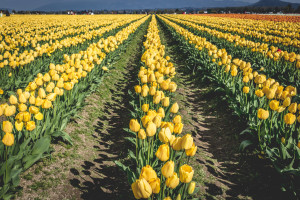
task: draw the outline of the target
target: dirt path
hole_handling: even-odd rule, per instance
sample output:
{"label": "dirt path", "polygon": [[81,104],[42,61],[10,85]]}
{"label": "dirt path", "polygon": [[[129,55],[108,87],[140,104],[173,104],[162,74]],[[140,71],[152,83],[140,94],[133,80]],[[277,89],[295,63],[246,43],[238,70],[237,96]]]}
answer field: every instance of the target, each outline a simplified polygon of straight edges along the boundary
{"label": "dirt path", "polygon": [[133,88],[136,78],[136,67],[135,63],[139,63],[142,49],[142,44],[148,23],[146,23],[135,36],[133,40],[129,43],[125,52],[120,54],[119,58],[115,62],[111,64],[113,66],[101,83],[95,93],[86,98],[86,105],[83,110],[79,113],[76,119],[69,123],[65,131],[70,134],[74,142],[74,146],[62,144],[52,145],[55,151],[50,158],[45,159],[31,168],[24,174],[20,184],[23,189],[16,199],[44,199],[42,200],[51,199],[55,200],[70,199],[132,199],[130,188],[127,182],[126,174],[117,167],[113,161],[126,159],[127,153],[127,149],[131,145],[124,141],[125,134],[123,128],[127,127],[129,122],[129,107],[128,90]]}
{"label": "dirt path", "polygon": [[184,121],[184,131],[192,133],[195,139],[199,150],[193,160],[193,165],[195,169],[195,178],[200,188],[200,192],[196,195],[201,199],[260,199],[264,200],[271,199],[287,199],[280,193],[279,180],[274,177],[278,176],[273,168],[269,164],[255,156],[241,156],[239,149],[239,133],[246,128],[246,123],[240,122],[237,117],[232,115],[232,111],[228,109],[226,102],[221,100],[222,94],[213,91],[216,86],[210,83],[204,83],[199,80],[200,74],[194,75],[187,69],[185,60],[187,57],[180,49],[177,42],[172,37],[167,29],[159,23],[160,32],[162,43],[166,45],[166,55],[170,55],[173,62],[177,68],[177,73],[175,81],[178,85],[178,89],[175,97],[179,103],[180,107],[180,112]]}

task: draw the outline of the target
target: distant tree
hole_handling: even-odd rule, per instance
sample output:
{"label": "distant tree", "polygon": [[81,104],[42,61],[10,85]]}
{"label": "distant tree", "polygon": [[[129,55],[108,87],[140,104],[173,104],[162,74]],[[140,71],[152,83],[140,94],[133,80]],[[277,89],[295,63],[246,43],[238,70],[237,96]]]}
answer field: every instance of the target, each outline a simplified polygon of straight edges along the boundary
{"label": "distant tree", "polygon": [[295,11],[295,13],[300,13],[300,6],[298,6],[298,7]]}

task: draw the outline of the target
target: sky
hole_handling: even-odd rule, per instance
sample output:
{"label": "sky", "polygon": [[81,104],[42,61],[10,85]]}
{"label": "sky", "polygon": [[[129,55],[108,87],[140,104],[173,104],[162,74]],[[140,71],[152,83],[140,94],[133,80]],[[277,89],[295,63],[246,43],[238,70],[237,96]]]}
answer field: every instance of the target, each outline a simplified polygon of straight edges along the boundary
{"label": "sky", "polygon": [[[0,8],[7,8],[19,10],[31,10],[48,4],[52,2],[58,1],[56,0],[53,1],[49,0],[0,0]],[[58,2],[62,2],[71,3],[79,0],[61,0]],[[238,0],[240,1],[254,3],[258,1],[259,0]],[[300,0],[284,0],[294,3],[300,3]],[[100,3],[108,0],[89,0],[92,1],[96,1]],[[142,1],[148,1],[149,3],[149,0],[139,0]],[[217,0],[220,1],[227,1],[225,0]],[[160,1],[164,1],[166,0],[162,0]],[[172,5],[172,3],[169,4]]]}

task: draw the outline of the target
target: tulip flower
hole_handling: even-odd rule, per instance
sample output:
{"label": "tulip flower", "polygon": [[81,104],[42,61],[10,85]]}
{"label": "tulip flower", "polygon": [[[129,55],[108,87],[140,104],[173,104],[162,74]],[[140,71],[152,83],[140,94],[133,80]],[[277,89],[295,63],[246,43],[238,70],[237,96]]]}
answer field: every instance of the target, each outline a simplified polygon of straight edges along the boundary
{"label": "tulip flower", "polygon": [[168,144],[162,144],[162,146],[161,144],[155,154],[158,159],[162,161],[163,161],[163,162],[168,160],[170,155],[170,149]]}
{"label": "tulip flower", "polygon": [[197,150],[197,147],[194,142],[192,146],[190,149],[186,149],[185,151],[187,156],[194,156]]}
{"label": "tulip flower", "polygon": [[152,193],[157,194],[160,192],[160,179],[158,178],[152,178],[154,179],[150,179],[148,183],[149,183],[152,189]]}
{"label": "tulip flower", "polygon": [[138,119],[131,119],[130,122],[129,126],[130,130],[134,132],[138,132],[140,129],[140,125],[138,121],[136,120]]}
{"label": "tulip flower", "polygon": [[9,121],[3,121],[2,124],[2,129],[4,133],[12,133],[13,129],[13,126],[11,122]]}
{"label": "tulip flower", "polygon": [[177,175],[178,174],[174,172],[172,176],[168,177],[166,180],[166,186],[172,189],[176,188],[177,187],[179,183],[179,179]]}
{"label": "tulip flower", "polygon": [[171,161],[166,162],[161,169],[161,171],[164,177],[167,178],[171,177],[173,175],[174,171],[174,161],[169,160]]}
{"label": "tulip flower", "polygon": [[191,135],[189,134],[184,135],[181,139],[181,141],[182,149],[186,149],[185,150],[192,148],[193,143],[193,139]]}
{"label": "tulip flower", "polygon": [[11,133],[7,132],[2,139],[3,144],[6,146],[12,146],[14,143],[14,135]]}
{"label": "tulip flower", "polygon": [[156,173],[150,165],[147,165],[143,167],[141,171],[139,179],[140,179],[144,178],[146,181],[150,181],[151,179],[155,179],[157,178],[157,174]]}
{"label": "tulip flower", "polygon": [[162,128],[159,133],[159,140],[164,143],[170,142],[169,141],[170,139],[172,134],[171,133],[170,129],[168,127],[166,128]]}
{"label": "tulip flower", "polygon": [[296,116],[294,114],[290,113],[289,113],[284,116],[284,120],[286,124],[291,125],[295,122],[296,118]]}
{"label": "tulip flower", "polygon": [[146,137],[146,133],[144,129],[140,129],[138,132],[138,138],[144,140]]}
{"label": "tulip flower", "polygon": [[132,183],[131,187],[134,194],[134,197],[137,199],[145,198],[146,199],[150,197],[152,193],[152,189],[150,185],[144,178],[139,178],[141,179],[137,179],[134,183]]}
{"label": "tulip flower", "polygon": [[156,126],[151,120],[147,125],[146,129],[146,133],[148,137],[151,137],[155,135],[156,134],[156,130],[157,130]]}
{"label": "tulip flower", "polygon": [[35,129],[36,127],[35,122],[34,121],[30,121],[26,123],[26,130],[31,131]]}
{"label": "tulip flower", "polygon": [[183,183],[188,183],[192,180],[194,173],[194,171],[191,166],[190,166],[186,164],[184,165],[182,165],[179,170],[180,177],[180,181]]}
{"label": "tulip flower", "polygon": [[269,116],[269,111],[267,110],[265,110],[261,108],[259,109],[258,110],[258,114],[257,115],[259,119],[263,119],[264,120],[268,118]]}
{"label": "tulip flower", "polygon": [[170,112],[176,114],[178,112],[179,108],[178,103],[177,102],[173,104],[170,110]]}
{"label": "tulip flower", "polygon": [[269,104],[270,108],[275,111],[277,111],[279,107],[279,103],[280,105],[279,101],[275,100],[272,100]]}
{"label": "tulip flower", "polygon": [[22,131],[24,124],[22,121],[15,121],[15,126],[16,130],[21,131]]}

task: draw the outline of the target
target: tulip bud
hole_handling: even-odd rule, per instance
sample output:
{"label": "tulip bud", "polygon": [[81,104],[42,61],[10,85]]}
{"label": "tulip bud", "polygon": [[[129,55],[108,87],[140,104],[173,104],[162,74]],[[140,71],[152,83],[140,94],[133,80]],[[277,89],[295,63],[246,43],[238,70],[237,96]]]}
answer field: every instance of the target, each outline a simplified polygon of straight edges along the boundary
{"label": "tulip bud", "polygon": [[14,143],[14,135],[12,133],[6,132],[2,140],[3,144],[6,146],[12,146]]}
{"label": "tulip bud", "polygon": [[189,184],[188,190],[188,194],[190,194],[190,195],[194,193],[196,183],[193,181]]}
{"label": "tulip bud", "polygon": [[130,130],[134,132],[138,132],[140,129],[140,125],[138,121],[136,120],[138,119],[131,119],[130,122],[129,126]]}
{"label": "tulip bud", "polygon": [[173,175],[174,171],[174,161],[169,160],[171,161],[166,162],[161,169],[161,171],[164,177],[167,178],[171,177]]}
{"label": "tulip bud", "polygon": [[181,194],[178,194],[176,198],[176,200],[181,200]]}
{"label": "tulip bud", "polygon": [[194,173],[194,171],[192,167],[186,164],[184,165],[182,165],[179,170],[180,177],[180,181],[183,183],[188,183],[192,180]]}
{"label": "tulip bud", "polygon": [[176,113],[178,112],[179,108],[178,103],[177,102],[173,104],[170,110],[170,112],[175,114]]}
{"label": "tulip bud", "polygon": [[39,121],[43,119],[43,114],[39,112],[40,113],[35,114],[34,118],[37,120],[39,120]]}
{"label": "tulip bud", "polygon": [[170,196],[166,197],[162,200],[172,200]]}
{"label": "tulip bud", "polygon": [[165,117],[165,113],[164,108],[160,107],[157,112],[158,114],[159,112],[162,116],[163,119]]}
{"label": "tulip bud", "polygon": [[52,106],[52,102],[47,99],[45,99],[42,104],[42,108],[47,109],[48,109]]}

